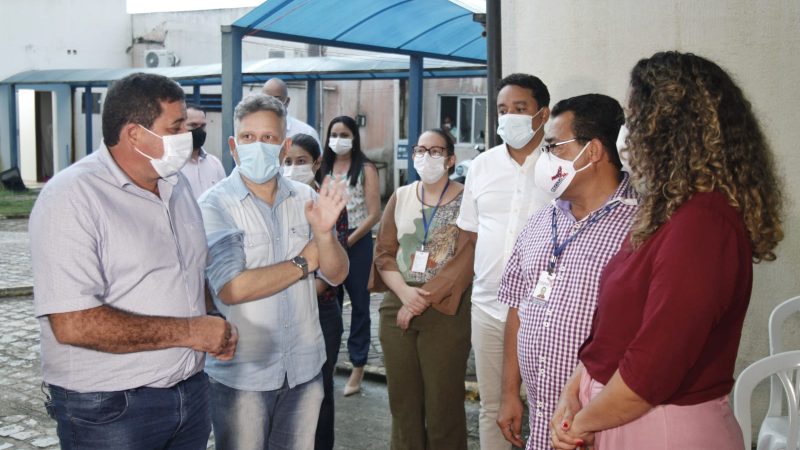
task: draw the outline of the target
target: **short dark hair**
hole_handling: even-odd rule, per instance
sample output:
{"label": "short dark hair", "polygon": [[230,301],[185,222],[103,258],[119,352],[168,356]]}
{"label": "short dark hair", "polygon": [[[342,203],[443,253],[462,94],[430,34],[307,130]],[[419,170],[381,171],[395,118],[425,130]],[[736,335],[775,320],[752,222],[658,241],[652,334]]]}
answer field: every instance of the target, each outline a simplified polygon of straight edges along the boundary
{"label": "short dark hair", "polygon": [[163,113],[160,102],[184,101],[185,95],[181,87],[174,81],[161,75],[140,73],[135,73],[114,82],[108,90],[104,103],[102,115],[102,126],[104,143],[109,147],[118,144],[121,130],[127,123],[136,123],[148,128],[152,126],[154,121]]}
{"label": "short dark hair", "polygon": [[546,86],[539,78],[532,75],[520,73],[514,73],[503,78],[498,85],[497,90],[498,92],[508,85],[512,85],[517,86],[531,90],[533,98],[536,100],[539,108],[541,108],[549,106],[550,100],[550,95]]}
{"label": "short dark hair", "polygon": [[565,112],[571,111],[574,115],[572,130],[575,136],[579,140],[596,139],[600,140],[609,156],[610,162],[619,169],[622,168],[616,146],[616,142],[620,129],[624,122],[624,112],[618,101],[608,96],[600,94],[587,94],[560,100],[552,109],[551,116],[554,118]]}
{"label": "short dark hair", "polygon": [[203,108],[196,104],[192,103],[187,103],[186,108],[187,110],[192,109],[202,112],[205,116],[206,112]]}
{"label": "short dark hair", "polygon": [[[454,142],[450,134],[446,132],[440,128],[433,128],[425,131],[426,132],[430,132],[438,135],[445,141],[446,145],[447,155],[450,156],[454,156],[455,154]],[[455,165],[450,167],[448,173],[450,174],[454,173],[455,169]]]}
{"label": "short dark hair", "polygon": [[320,146],[316,139],[310,135],[301,133],[298,133],[290,137],[292,140],[292,145],[296,145],[304,150],[309,153],[313,160],[315,161],[319,159],[321,155],[321,151]]}

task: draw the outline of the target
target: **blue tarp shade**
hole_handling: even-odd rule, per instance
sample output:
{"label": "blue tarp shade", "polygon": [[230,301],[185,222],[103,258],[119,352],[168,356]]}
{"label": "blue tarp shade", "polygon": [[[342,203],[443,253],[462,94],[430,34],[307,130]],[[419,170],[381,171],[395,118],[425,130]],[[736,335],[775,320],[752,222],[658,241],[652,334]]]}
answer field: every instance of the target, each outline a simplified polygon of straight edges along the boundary
{"label": "blue tarp shade", "polygon": [[332,2],[313,0],[268,0],[235,22],[233,26],[243,29],[244,35],[294,41],[301,35],[303,42],[314,43],[322,45],[478,63],[486,63],[486,43],[482,36],[483,26],[473,21],[472,13],[446,0],[340,0],[332,7]]}

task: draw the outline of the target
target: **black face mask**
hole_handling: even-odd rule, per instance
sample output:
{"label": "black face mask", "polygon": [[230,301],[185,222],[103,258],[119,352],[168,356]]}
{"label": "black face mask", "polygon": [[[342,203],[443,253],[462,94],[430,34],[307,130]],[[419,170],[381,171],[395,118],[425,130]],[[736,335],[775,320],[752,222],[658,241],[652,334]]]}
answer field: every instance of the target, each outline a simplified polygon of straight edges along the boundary
{"label": "black face mask", "polygon": [[198,127],[192,130],[191,131],[193,143],[193,149],[197,149],[201,148],[204,144],[206,139],[207,133],[203,128]]}

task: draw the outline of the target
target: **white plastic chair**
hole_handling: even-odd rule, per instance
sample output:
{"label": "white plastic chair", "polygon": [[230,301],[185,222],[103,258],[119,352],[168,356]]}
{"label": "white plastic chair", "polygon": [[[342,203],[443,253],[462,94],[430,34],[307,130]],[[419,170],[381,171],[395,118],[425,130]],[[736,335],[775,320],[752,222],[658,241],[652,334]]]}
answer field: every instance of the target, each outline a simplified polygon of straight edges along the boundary
{"label": "white plastic chair", "polygon": [[768,377],[777,378],[783,388],[783,396],[787,403],[788,414],[781,417],[781,398],[770,402],[777,405],[777,414],[767,416],[762,426],[757,444],[757,450],[781,449],[786,450],[798,450],[798,431],[800,431],[799,397],[800,389],[800,350],[769,356],[753,363],[740,374],[734,387],[733,404],[734,414],[742,429],[745,450],[751,450],[751,413],[750,409],[752,392],[759,382]]}

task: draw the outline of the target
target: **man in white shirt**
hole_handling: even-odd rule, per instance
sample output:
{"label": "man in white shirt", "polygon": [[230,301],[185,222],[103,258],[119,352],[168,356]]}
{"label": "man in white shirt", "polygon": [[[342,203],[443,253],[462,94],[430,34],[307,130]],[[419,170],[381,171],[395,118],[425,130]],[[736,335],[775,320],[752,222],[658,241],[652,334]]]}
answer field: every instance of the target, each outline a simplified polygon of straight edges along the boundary
{"label": "man in white shirt", "polygon": [[286,137],[292,137],[299,133],[310,135],[320,144],[319,136],[316,130],[306,123],[288,114],[288,109],[291,99],[288,95],[288,90],[284,81],[278,78],[272,78],[265,83],[262,89],[262,93],[278,98],[284,105],[287,111],[286,122]]}
{"label": "man in white shirt", "polygon": [[472,346],[474,350],[481,405],[480,410],[479,429],[481,448],[485,450],[510,449],[512,445],[505,440],[496,422],[501,396],[504,332],[508,307],[499,303],[497,297],[503,270],[511,254],[518,236],[531,214],[547,204],[550,198],[534,184],[534,168],[540,153],[538,149],[544,135],[544,125],[550,117],[548,89],[539,78],[525,74],[512,74],[501,80],[497,97],[497,106],[499,117],[498,134],[505,142],[490,149],[473,160],[466,181],[460,213],[457,223],[460,228],[468,232],[477,233],[474,268],[475,274],[472,296]]}
{"label": "man in white shirt", "polygon": [[207,190],[212,186],[226,177],[224,169],[219,159],[213,155],[207,153],[203,148],[206,138],[206,114],[200,107],[193,105],[188,105],[186,110],[187,117],[186,126],[192,135],[193,149],[192,156],[183,167],[181,171],[186,177],[191,187],[193,195],[196,200]]}

